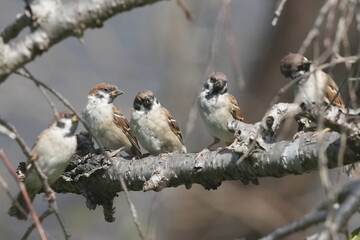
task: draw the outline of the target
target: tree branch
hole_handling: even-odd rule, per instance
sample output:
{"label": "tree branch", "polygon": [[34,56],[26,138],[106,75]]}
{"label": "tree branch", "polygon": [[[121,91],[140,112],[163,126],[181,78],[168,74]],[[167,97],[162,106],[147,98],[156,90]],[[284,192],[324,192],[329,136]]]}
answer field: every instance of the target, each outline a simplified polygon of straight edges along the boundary
{"label": "tree branch", "polygon": [[[310,133],[301,134],[296,140],[275,142],[275,132],[285,118],[293,116],[301,111],[297,104],[279,103],[272,108],[259,123],[249,124],[238,121],[228,122],[229,129],[233,131],[237,137],[233,144],[221,152],[209,152],[196,159],[196,153],[180,154],[174,154],[158,157],[151,156],[136,160],[132,160],[116,157],[107,160],[103,155],[96,152],[91,141],[83,135],[78,134],[78,149],[77,154],[60,180],[53,185],[53,189],[58,192],[82,194],[87,200],[87,206],[92,210],[98,205],[102,205],[109,209],[117,193],[123,191],[120,182],[123,177],[128,189],[134,191],[146,191],[150,190],[159,191],[167,187],[176,187],[182,185],[188,186],[194,183],[201,184],[206,189],[216,189],[223,181],[240,180],[245,184],[252,182],[257,183],[257,178],[264,177],[283,177],[290,174],[296,175],[318,170],[318,161],[319,155],[317,137]],[[328,168],[338,167],[338,152],[340,148],[340,134],[335,132],[324,133],[323,141],[325,153],[328,159]],[[344,164],[349,164],[358,161],[360,153],[360,147],[349,147],[345,148]],[[338,117],[330,123],[336,129],[341,129],[335,126],[345,123]],[[330,119],[335,107],[330,107],[325,112],[325,117]],[[350,113],[357,114],[358,110],[346,111],[347,117]],[[320,112],[314,110],[307,115],[318,113]],[[243,161],[237,161],[243,156]],[[358,128],[351,129],[358,132]]]}
{"label": "tree branch", "polygon": [[81,37],[86,29],[102,27],[103,22],[115,15],[121,12],[128,11],[134,8],[157,2],[161,0],[124,0],[120,1],[108,0],[97,0],[59,1],[44,0],[40,1],[31,1],[28,7],[31,14],[30,19],[33,21],[32,26],[33,30],[22,39],[13,44],[7,44],[11,39],[16,37],[21,30],[25,27],[23,16],[7,27],[5,31],[0,36],[0,84],[7,78],[7,76],[20,67],[31,61],[38,56],[49,49],[53,45],[70,36]]}
{"label": "tree branch", "polygon": [[[351,216],[357,212],[356,210],[359,208],[360,202],[360,181],[358,180],[347,185],[343,187],[341,192],[339,193],[337,201],[331,208],[334,208],[329,210],[327,202],[323,202],[317,207],[313,210],[308,213],[302,218],[278,228],[260,240],[271,240],[280,239],[285,237],[291,234],[307,228],[314,225],[319,223],[325,221],[329,211],[335,210],[335,220],[331,226],[337,232],[348,220]],[[324,230],[317,239],[330,239],[330,233],[328,230]]]}
{"label": "tree branch", "polygon": [[[150,190],[159,191],[166,187],[174,187],[195,183],[200,184],[207,189],[216,189],[222,181],[235,180],[240,180],[246,183],[259,177],[281,177],[291,174],[301,174],[319,169],[316,137],[307,132],[294,141],[284,141],[266,145],[267,150],[257,147],[238,165],[236,164],[241,154],[225,150],[219,153],[215,152],[210,152],[197,159],[195,153],[183,154],[173,154],[161,157],[146,157],[139,160],[132,160],[115,157],[107,161],[103,155],[97,155],[93,149],[88,153],[79,151],[62,177],[52,186],[55,191],[65,193],[74,193],[83,195],[87,200],[87,206],[93,210],[97,205],[111,206],[114,198],[121,190],[120,177],[122,176],[129,190],[136,191],[146,191]],[[325,133],[324,144],[329,161],[327,167],[332,168],[337,167],[337,154],[340,144],[340,136],[337,132]],[[345,165],[357,161],[360,149],[356,152],[346,148],[345,155]],[[80,146],[84,147],[85,143],[80,141]]]}

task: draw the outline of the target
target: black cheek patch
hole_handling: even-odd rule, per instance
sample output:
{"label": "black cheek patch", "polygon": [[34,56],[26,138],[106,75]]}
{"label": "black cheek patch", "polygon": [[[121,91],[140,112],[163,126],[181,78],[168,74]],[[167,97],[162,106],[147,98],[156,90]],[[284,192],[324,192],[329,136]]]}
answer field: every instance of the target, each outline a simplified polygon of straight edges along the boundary
{"label": "black cheek patch", "polygon": [[138,111],[140,110],[141,106],[137,101],[135,104],[134,102],[134,109]]}
{"label": "black cheek patch", "polygon": [[104,98],[104,96],[102,94],[98,93],[96,93],[95,96],[100,99]]}
{"label": "black cheek patch", "polygon": [[65,126],[66,125],[62,122],[58,121],[56,125],[56,126],[60,128],[64,128]]}

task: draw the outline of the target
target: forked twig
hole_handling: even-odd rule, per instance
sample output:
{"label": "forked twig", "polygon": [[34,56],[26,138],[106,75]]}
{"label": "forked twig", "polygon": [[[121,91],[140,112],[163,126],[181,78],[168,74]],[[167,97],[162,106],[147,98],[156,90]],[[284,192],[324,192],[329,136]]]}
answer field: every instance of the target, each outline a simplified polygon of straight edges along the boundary
{"label": "forked twig", "polygon": [[47,239],[45,233],[45,232],[34,209],[32,205],[28,194],[26,190],[25,186],[20,180],[17,175],[15,170],[12,166],[9,160],[2,149],[0,149],[0,157],[3,161],[11,175],[13,176],[20,188],[20,190],[23,195],[30,213],[42,240],[46,240]]}

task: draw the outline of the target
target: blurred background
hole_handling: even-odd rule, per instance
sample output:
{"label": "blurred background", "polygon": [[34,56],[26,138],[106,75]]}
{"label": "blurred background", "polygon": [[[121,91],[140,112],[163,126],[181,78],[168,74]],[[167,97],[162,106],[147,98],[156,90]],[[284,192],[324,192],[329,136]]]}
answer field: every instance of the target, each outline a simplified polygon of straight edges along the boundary
{"label": "blurred background", "polygon": [[[117,85],[125,94],[116,99],[115,103],[129,119],[133,100],[137,92],[150,88],[163,105],[169,109],[185,134],[187,147],[190,152],[198,152],[213,141],[199,120],[189,125],[189,113],[206,77],[213,71],[221,71],[228,75],[229,92],[236,97],[247,122],[254,123],[261,120],[278,90],[287,83],[279,71],[279,63],[282,57],[291,52],[297,52],[313,24],[324,1],[303,0],[299,1],[288,1],[276,27],[270,25],[278,2],[274,0],[231,1],[226,9],[220,0],[189,0],[189,6],[195,16],[195,21],[188,21],[175,1],[163,1],[120,14],[107,21],[101,29],[86,30],[83,44],[76,37],[69,38],[52,48],[27,66],[34,75],[54,88],[69,100],[80,113],[84,106],[89,89],[100,81]],[[241,238],[256,239],[284,224],[302,216],[323,199],[323,192],[317,172],[297,176],[290,176],[279,179],[269,178],[260,179],[260,186],[249,185],[245,186],[237,181],[225,182],[215,191],[207,191],[195,184],[189,191],[184,186],[164,190],[158,193],[150,192],[130,192],[136,207],[143,227],[150,239],[237,239]],[[116,222],[105,223],[101,207],[89,212],[82,196],[70,194],[57,194],[58,206],[73,239],[139,239],[131,217],[129,209],[122,192],[116,200]],[[52,116],[52,111],[33,82],[13,74],[0,87],[0,109],[1,117],[12,123],[31,147],[37,136],[47,125]],[[0,199],[0,239],[19,239],[31,223],[17,220],[8,216],[7,211],[11,203],[5,192],[1,190]],[[24,10],[23,1],[1,0],[0,5],[0,30],[4,28],[14,20],[16,15]],[[17,144],[0,134],[0,148],[4,149],[14,166],[25,159]],[[64,239],[60,227],[54,216],[50,216],[42,225],[53,239]],[[1,162],[0,173],[6,180],[12,193],[17,195],[18,187]],[[285,131],[279,132],[279,139],[291,139],[297,126],[290,120]],[[47,208],[47,201],[39,194],[34,203],[39,214]],[[355,52],[359,41],[355,25],[351,24],[353,34],[349,31],[350,43],[356,46],[350,49]],[[342,81],[345,69],[337,66],[333,71],[336,82]],[[280,97],[280,102],[293,102],[293,92],[289,91]],[[301,239],[315,230],[311,230],[293,235],[289,239]],[[310,59],[314,58],[312,48],[305,55]],[[29,239],[38,239],[38,234],[35,230]],[[229,48],[227,41],[235,40],[233,48]],[[60,111],[64,107],[53,98]],[[229,40],[229,34],[235,37]],[[343,96],[347,95],[344,87]]]}

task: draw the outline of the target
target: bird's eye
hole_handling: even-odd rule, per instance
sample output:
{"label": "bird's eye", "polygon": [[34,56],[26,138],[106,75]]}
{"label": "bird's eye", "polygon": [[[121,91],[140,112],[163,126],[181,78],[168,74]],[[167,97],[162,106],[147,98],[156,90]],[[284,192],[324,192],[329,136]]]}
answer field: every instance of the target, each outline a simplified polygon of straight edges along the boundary
{"label": "bird's eye", "polygon": [[308,64],[303,64],[298,67],[298,71],[302,71],[300,70],[305,71],[309,71],[309,69],[310,65]]}
{"label": "bird's eye", "polygon": [[63,117],[67,118],[71,118],[71,114],[67,113],[63,115],[65,116]]}
{"label": "bird's eye", "polygon": [[156,98],[156,103],[159,104],[159,102]]}
{"label": "bird's eye", "polygon": [[210,79],[211,84],[212,83],[216,82],[216,78],[212,77]]}
{"label": "bird's eye", "polygon": [[103,91],[105,92],[109,92],[109,88],[104,88]]}

